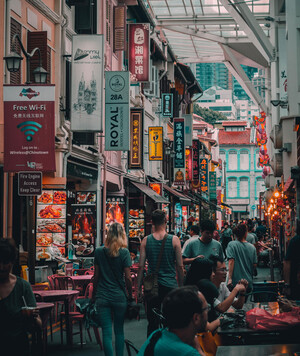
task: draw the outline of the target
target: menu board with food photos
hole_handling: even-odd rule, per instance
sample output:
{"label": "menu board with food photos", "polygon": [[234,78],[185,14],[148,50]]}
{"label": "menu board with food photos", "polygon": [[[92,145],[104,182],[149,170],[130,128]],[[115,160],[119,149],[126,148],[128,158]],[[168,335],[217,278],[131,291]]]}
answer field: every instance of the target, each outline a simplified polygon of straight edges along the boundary
{"label": "menu board with food photos", "polygon": [[94,255],[96,234],[96,209],[95,205],[89,204],[73,204],[72,207],[72,242],[75,248],[75,255],[78,257],[93,257]]}
{"label": "menu board with food photos", "polygon": [[142,239],[145,235],[145,210],[144,208],[142,209],[129,209],[129,237],[139,237]]}
{"label": "menu board with food photos", "polygon": [[124,227],[125,207],[125,202],[124,197],[120,196],[108,196],[106,202],[106,228],[107,232],[112,223],[117,222],[123,225]]}
{"label": "menu board with food photos", "polygon": [[51,255],[49,251],[49,247],[57,246],[64,257],[65,253],[66,233],[66,202],[67,198],[66,191],[62,190],[43,190],[41,195],[37,197],[36,242],[36,259],[50,261],[51,259]]}
{"label": "menu board with food photos", "polygon": [[76,192],[76,203],[79,204],[90,204],[95,205],[96,203],[96,192]]}

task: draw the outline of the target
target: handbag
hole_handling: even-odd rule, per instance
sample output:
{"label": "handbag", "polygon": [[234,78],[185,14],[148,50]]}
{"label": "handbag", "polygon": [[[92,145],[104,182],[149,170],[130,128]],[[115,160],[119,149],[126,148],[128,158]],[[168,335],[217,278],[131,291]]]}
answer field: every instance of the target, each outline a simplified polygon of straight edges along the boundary
{"label": "handbag", "polygon": [[110,260],[109,259],[105,250],[104,249],[104,254],[107,260],[115,279],[121,288],[125,295],[127,302],[127,307],[125,317],[130,320],[134,319],[139,320],[140,320],[140,306],[136,304],[132,304],[132,302],[133,301],[129,300],[128,295],[123,285],[121,284],[116,275]]}
{"label": "handbag", "polygon": [[168,235],[166,234],[163,239],[161,247],[160,252],[156,265],[155,270],[154,272],[149,274],[144,277],[144,283],[143,281],[144,287],[144,293],[146,298],[149,299],[153,298],[158,296],[158,274],[160,265],[162,258],[164,248]]}

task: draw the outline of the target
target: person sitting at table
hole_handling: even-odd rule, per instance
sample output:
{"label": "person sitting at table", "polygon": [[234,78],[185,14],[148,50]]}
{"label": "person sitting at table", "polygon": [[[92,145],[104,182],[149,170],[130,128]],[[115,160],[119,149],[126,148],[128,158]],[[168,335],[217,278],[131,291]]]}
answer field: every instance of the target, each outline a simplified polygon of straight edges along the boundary
{"label": "person sitting at table", "polygon": [[245,295],[248,283],[245,279],[241,279],[238,284],[234,287],[231,293],[225,283],[226,282],[227,270],[225,262],[217,257],[211,255],[211,259],[213,262],[213,271],[214,273],[211,280],[218,290],[218,296],[214,302],[214,307],[218,312],[223,313],[229,310],[230,311],[231,306],[237,309],[242,309],[245,302]]}
{"label": "person sitting at table", "polygon": [[165,319],[166,328],[154,331],[148,338],[139,351],[138,356],[148,355],[163,356],[171,355],[174,356],[190,356],[205,355],[198,341],[197,334],[204,331],[207,323],[208,311],[208,305],[204,297],[195,286],[186,286],[173,289],[167,294],[163,301],[162,312]]}
{"label": "person sitting at table", "polygon": [[247,231],[248,233],[247,225],[242,223],[237,225],[233,232],[237,239],[237,240],[229,242],[226,252],[229,263],[228,264],[229,271],[228,276],[228,282],[227,284],[230,291],[238,284],[241,279],[246,279],[248,283],[247,293],[252,290],[253,280],[253,276],[257,274],[256,267],[257,269],[257,257],[256,248],[250,243],[246,241]]}
{"label": "person sitting at table", "polygon": [[[28,282],[12,274],[12,268],[17,256],[17,251],[13,239],[1,238],[0,241],[0,346],[2,351],[7,351],[9,355],[28,356],[30,353],[29,346],[28,333],[34,326],[42,328],[42,323],[36,307],[36,301],[30,285]],[[21,310],[26,306],[34,309]]]}
{"label": "person sitting at table", "polygon": [[[96,307],[103,335],[103,340],[104,352],[106,356],[113,356],[112,339],[112,323],[114,323],[115,343],[116,355],[122,356],[124,351],[124,322],[127,305],[127,301],[125,287],[126,284],[128,296],[128,300],[132,301],[132,284],[130,268],[132,264],[129,251],[127,248],[127,238],[123,226],[119,223],[113,223],[110,227],[106,238],[105,245],[96,249],[94,261],[95,270],[94,274],[93,297],[96,301]],[[125,275],[125,284],[124,281],[124,273]]]}

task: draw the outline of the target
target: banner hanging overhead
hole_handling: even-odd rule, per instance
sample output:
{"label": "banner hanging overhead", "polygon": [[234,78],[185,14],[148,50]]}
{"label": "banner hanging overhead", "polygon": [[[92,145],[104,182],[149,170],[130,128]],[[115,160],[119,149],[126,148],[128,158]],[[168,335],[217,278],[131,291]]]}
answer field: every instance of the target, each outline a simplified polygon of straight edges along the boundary
{"label": "banner hanging overhead", "polygon": [[163,127],[159,126],[160,127],[149,127],[149,161],[162,161],[163,159]]}
{"label": "banner hanging overhead", "polygon": [[173,94],[171,93],[163,93],[162,96],[162,116],[165,117],[173,117]]}
{"label": "banner hanging overhead", "polygon": [[140,23],[136,24],[129,24],[129,46],[128,50],[129,56],[129,70],[131,74],[131,81],[136,82],[148,82],[150,79],[150,54],[149,50],[150,44],[150,32],[149,34],[150,27],[150,23]]}
{"label": "banner hanging overhead", "polygon": [[193,157],[193,165],[192,182],[192,186],[194,189],[198,189],[200,187],[199,170],[200,169],[199,165],[200,147],[200,141],[198,140],[194,140],[192,141]]}
{"label": "banner hanging overhead", "polygon": [[182,118],[174,118],[174,147],[175,155],[174,164],[174,168],[185,168],[185,150],[184,119]]}
{"label": "banner hanging overhead", "polygon": [[143,169],[143,109],[133,108],[130,112],[130,138],[131,136],[130,145],[129,157],[128,168],[131,169]]}
{"label": "banner hanging overhead", "polygon": [[72,86],[71,99],[71,131],[91,131],[98,132],[102,131],[102,100],[104,83],[103,82],[104,74],[103,35],[74,35],[72,39],[73,44],[72,53]]}
{"label": "banner hanging overhead", "polygon": [[205,193],[208,193],[208,159],[206,158],[200,157],[200,181],[201,191]]}
{"label": "banner hanging overhead", "polygon": [[121,71],[118,72],[108,71],[105,74],[105,151],[129,151],[129,72]]}
{"label": "banner hanging overhead", "polygon": [[185,151],[186,167],[186,180],[187,182],[191,182],[193,179],[193,151],[191,147],[186,147]]}
{"label": "banner hanging overhead", "polygon": [[4,86],[3,90],[4,112],[4,171],[9,172],[31,171],[52,172],[56,171],[55,162],[55,144],[54,123],[55,115],[54,111],[55,95],[55,87],[47,85],[35,86],[21,86]]}

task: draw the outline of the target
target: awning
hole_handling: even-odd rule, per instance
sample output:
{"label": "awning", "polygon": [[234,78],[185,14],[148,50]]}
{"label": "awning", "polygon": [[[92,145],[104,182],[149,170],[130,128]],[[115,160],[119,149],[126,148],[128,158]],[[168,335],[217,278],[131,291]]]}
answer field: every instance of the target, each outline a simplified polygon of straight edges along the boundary
{"label": "awning", "polygon": [[233,209],[232,206],[225,203],[221,202],[221,205],[230,209]]}
{"label": "awning", "polygon": [[294,179],[290,178],[289,178],[284,185],[284,192],[285,192],[292,188],[294,181]]}
{"label": "awning", "polygon": [[169,201],[164,198],[158,194],[153,190],[151,188],[144,184],[131,181],[129,182],[133,185],[142,192],[142,193],[146,195],[156,203],[169,204]]}
{"label": "awning", "polygon": [[197,193],[194,193],[196,198],[197,199],[204,203],[209,205],[213,210],[221,211],[221,208],[217,205],[211,202],[205,198],[201,195]]}
{"label": "awning", "polygon": [[173,189],[168,186],[164,184],[163,183],[163,188],[168,191],[168,192],[174,196],[179,199],[180,203],[183,205],[191,205],[191,199],[186,196],[178,191],[174,189]]}

